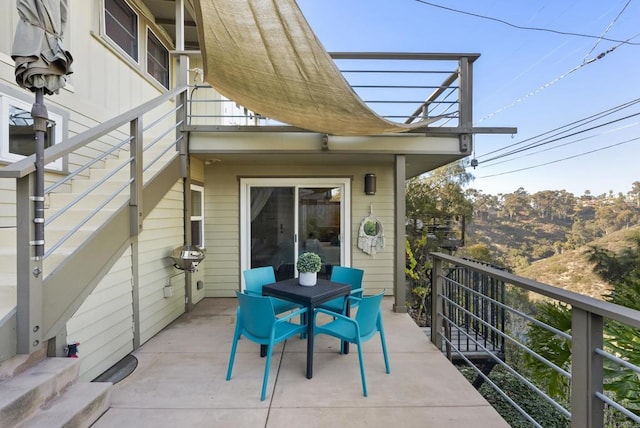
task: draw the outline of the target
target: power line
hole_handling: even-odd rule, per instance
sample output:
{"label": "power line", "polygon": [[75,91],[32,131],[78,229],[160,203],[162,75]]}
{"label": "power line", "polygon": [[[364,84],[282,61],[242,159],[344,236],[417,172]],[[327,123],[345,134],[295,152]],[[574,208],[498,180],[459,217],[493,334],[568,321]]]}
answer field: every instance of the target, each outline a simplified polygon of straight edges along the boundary
{"label": "power line", "polygon": [[415,0],[418,2],[430,6],[454,12],[501,23],[503,24],[517,29],[535,31],[548,32],[563,35],[599,39],[623,44],[636,45],[640,45],[640,43],[630,42],[631,38],[623,41],[623,40],[612,39],[593,35],[556,30],[537,27],[532,27],[517,25],[501,19],[469,12],[440,5],[423,0]]}
{"label": "power line", "polygon": [[[608,33],[608,32],[613,26],[624,12],[629,5],[631,1],[632,0],[628,0],[626,4],[624,5],[622,9],[618,14],[607,27],[603,33],[602,36],[603,36]],[[587,53],[583,59],[583,62],[590,55],[591,55],[598,45],[602,39],[604,38],[600,37],[589,52]]]}
{"label": "power line", "polygon": [[485,116],[475,123],[479,123],[494,116],[503,111],[514,106],[547,88],[568,76],[581,68],[605,57],[605,55],[614,51],[618,47],[616,46],[606,51],[601,53],[596,57],[588,61],[584,61],[556,78],[521,97],[517,99],[510,104],[503,107]]}
{"label": "power line", "polygon": [[[627,102],[607,109],[586,117],[552,129],[526,139],[489,152],[478,156],[479,158],[503,151],[512,147],[519,146],[527,142],[540,138],[544,136],[563,129],[568,128],[561,132],[551,135],[545,138],[552,138],[561,134],[577,128],[586,122],[600,119],[614,113],[634,105],[640,102],[640,98],[635,99]],[[510,154],[508,153],[483,161],[486,162]]]}
{"label": "power line", "polygon": [[640,140],[640,137],[630,139],[607,146],[589,151],[548,162],[528,167],[518,169],[490,175],[475,177],[476,179],[487,178],[495,177],[509,174],[528,170],[564,161],[580,157],[597,152],[614,147],[638,140]]}
{"label": "power line", "polygon": [[615,119],[611,121],[598,125],[593,126],[576,132],[547,141],[541,142],[519,149],[513,151],[506,154],[500,155],[485,161],[487,162],[505,157],[511,155],[519,153],[523,151],[528,150],[558,141],[562,139],[577,135],[592,130],[608,125],[640,115],[640,112],[639,112],[621,118]]}
{"label": "power line", "polygon": [[484,165],[485,168],[494,166],[513,161],[515,159],[520,159],[553,150],[571,145],[580,142],[590,139],[598,137],[632,127],[636,126],[640,124],[640,122],[636,122],[631,124],[623,126],[610,130],[597,134],[587,136],[568,142],[545,148],[532,153],[523,154],[522,156],[519,156],[512,159],[506,159],[502,161],[493,163],[489,165]]}

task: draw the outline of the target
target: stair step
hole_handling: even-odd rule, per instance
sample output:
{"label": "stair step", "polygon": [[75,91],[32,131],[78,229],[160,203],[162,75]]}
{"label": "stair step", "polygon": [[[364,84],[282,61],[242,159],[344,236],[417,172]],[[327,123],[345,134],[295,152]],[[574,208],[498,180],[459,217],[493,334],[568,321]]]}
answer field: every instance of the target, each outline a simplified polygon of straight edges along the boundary
{"label": "stair step", "polygon": [[[125,177],[116,177],[111,178],[107,181],[99,185],[93,192],[100,194],[111,194],[118,189],[122,187],[126,184],[127,178]],[[90,188],[95,185],[98,181],[90,180],[74,180],[72,184],[72,193],[82,193]]]}
{"label": "stair step", "polygon": [[18,424],[16,428],[67,427],[89,427],[103,414],[109,409],[112,383],[94,383],[84,382],[72,385],[60,396],[44,405],[32,416],[22,423]]}
{"label": "stair step", "polygon": [[[50,209],[57,209],[64,207],[78,197],[79,193],[51,193],[49,196],[49,205]],[[74,208],[82,209],[88,207],[96,207],[104,202],[108,195],[102,194],[98,188],[96,191],[84,197]],[[117,208],[123,205],[128,199],[128,191],[124,190],[123,194],[118,195],[104,207],[106,208]]]}
{"label": "stair step", "polygon": [[[4,285],[0,285],[0,320],[7,314],[16,306],[17,298],[17,289],[15,285]],[[15,284],[15,278],[13,283]]]}
{"label": "stair step", "polygon": [[80,365],[80,360],[73,358],[46,358],[34,366],[15,376],[0,383],[0,427],[13,427],[33,414],[43,405],[57,396],[75,382],[78,376]]}

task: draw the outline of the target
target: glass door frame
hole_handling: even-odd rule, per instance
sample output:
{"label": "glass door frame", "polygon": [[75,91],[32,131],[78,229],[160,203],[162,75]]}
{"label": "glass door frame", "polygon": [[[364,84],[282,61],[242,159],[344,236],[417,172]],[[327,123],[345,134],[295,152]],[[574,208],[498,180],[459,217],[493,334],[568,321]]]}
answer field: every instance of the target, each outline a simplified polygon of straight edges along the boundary
{"label": "glass door frame", "polygon": [[[348,266],[351,259],[351,178],[346,177],[318,178],[307,177],[303,178],[240,178],[240,273],[249,268],[251,257],[251,232],[250,199],[252,187],[291,187],[295,189],[295,200],[299,201],[299,188],[328,187],[336,187],[341,189],[340,220],[340,249],[340,265]],[[300,239],[298,227],[299,207],[297,202],[294,209],[295,242],[294,249],[294,259],[297,260],[298,254],[298,243]],[[244,279],[241,273],[241,289],[244,290]]]}

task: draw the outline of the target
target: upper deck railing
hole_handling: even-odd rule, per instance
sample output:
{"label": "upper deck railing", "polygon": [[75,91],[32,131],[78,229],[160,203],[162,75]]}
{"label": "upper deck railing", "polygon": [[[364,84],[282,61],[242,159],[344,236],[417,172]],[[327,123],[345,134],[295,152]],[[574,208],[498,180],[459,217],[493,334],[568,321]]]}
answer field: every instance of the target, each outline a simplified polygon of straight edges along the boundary
{"label": "upper deck railing", "polygon": [[[426,53],[357,53],[330,53],[341,72],[356,94],[378,115],[394,122],[409,124],[425,121],[425,125],[412,132],[440,134],[470,133],[474,132],[493,133],[515,132],[512,128],[472,128],[473,64],[480,54]],[[258,130],[301,131],[296,128],[257,114],[219,95],[213,88],[205,84],[195,84],[190,87],[189,110],[186,129],[201,131],[245,131]]]}

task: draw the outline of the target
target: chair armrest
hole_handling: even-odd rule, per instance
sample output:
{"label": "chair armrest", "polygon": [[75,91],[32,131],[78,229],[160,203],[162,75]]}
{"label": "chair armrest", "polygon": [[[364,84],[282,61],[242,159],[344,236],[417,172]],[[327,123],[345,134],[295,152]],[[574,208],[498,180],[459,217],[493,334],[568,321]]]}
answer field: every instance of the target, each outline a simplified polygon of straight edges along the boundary
{"label": "chair armrest", "polygon": [[349,322],[357,325],[357,321],[351,318],[341,314],[321,308],[317,308],[315,309],[314,320],[315,323],[315,314],[319,313],[323,313],[328,315],[336,319],[342,319]]}
{"label": "chair armrest", "polygon": [[290,319],[295,316],[300,315],[307,312],[309,308],[305,307],[294,311],[287,315],[280,318],[278,318],[276,322],[284,322]]}
{"label": "chair armrest", "polygon": [[362,288],[358,288],[356,289],[352,289],[350,293],[350,295],[361,293],[363,293],[364,289]]}

